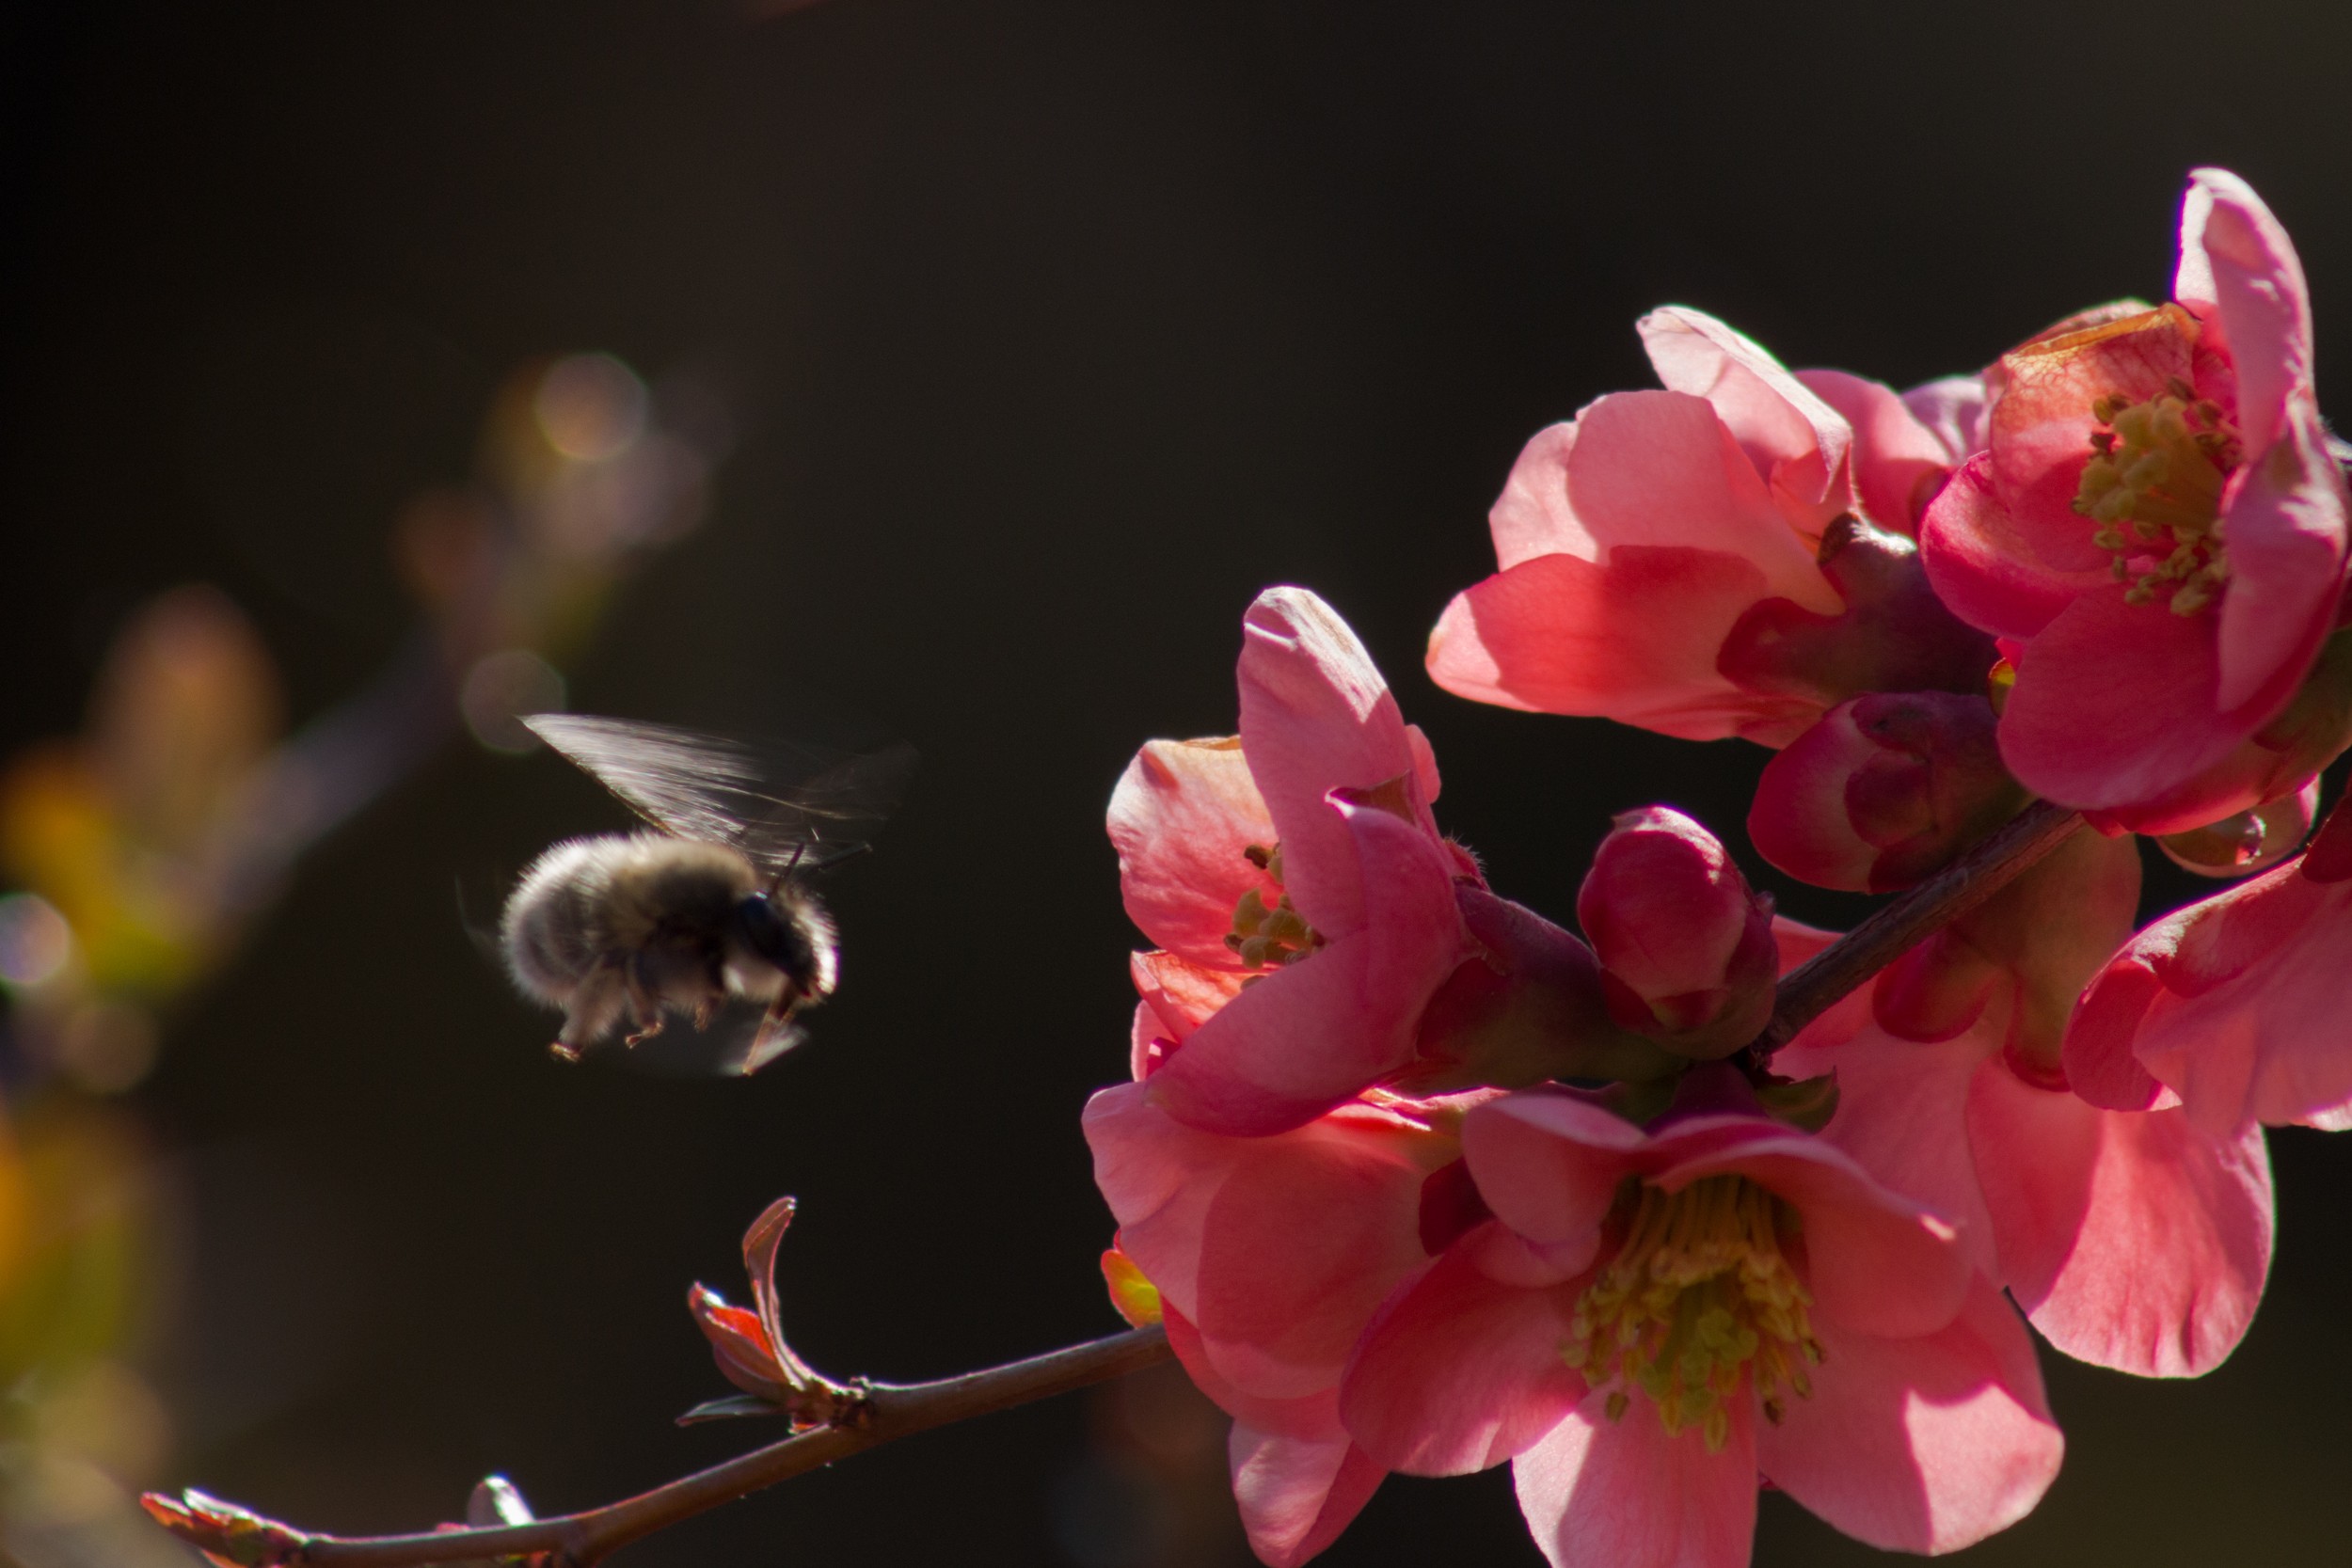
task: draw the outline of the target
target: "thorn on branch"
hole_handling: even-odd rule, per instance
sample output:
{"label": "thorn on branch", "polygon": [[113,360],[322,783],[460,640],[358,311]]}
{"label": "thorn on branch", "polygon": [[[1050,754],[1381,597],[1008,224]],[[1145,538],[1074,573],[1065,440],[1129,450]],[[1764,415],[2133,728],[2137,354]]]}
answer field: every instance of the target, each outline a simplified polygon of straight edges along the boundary
{"label": "thorn on branch", "polygon": [[734,1307],[699,1282],[690,1289],[688,1307],[711,1345],[720,1371],[744,1394],[706,1402],[677,1418],[680,1425],[740,1416],[786,1416],[795,1431],[861,1424],[870,1415],[870,1391],[864,1384],[841,1385],[814,1370],[790,1349],[783,1332],[773,1275],[777,1251],[796,1210],[789,1196],[774,1202],[755,1220],[743,1238],[743,1256],[752,1291],[753,1308]]}

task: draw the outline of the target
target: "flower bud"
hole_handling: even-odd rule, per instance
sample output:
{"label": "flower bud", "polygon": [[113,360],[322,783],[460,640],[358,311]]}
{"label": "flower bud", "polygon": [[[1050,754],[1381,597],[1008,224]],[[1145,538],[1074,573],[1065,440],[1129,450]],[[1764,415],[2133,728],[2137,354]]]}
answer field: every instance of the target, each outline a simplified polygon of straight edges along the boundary
{"label": "flower bud", "polygon": [[1935,595],[1915,542],[1846,513],[1832,521],[1822,534],[1818,558],[1822,573],[1846,605],[1840,615],[1825,616],[1782,597],[1766,598],[1749,609],[1727,635],[1715,661],[1718,671],[1746,691],[1826,706],[1869,692],[1939,690],[1964,693],[1979,691],[1996,654],[1991,638],[1958,619]]}
{"label": "flower bud", "polygon": [[1592,952],[1576,937],[1524,907],[1466,883],[1455,886],[1457,903],[1481,954],[1460,965],[1425,1007],[1417,1033],[1417,1065],[1391,1086],[1420,1096],[1484,1085],[1516,1088],[1551,1080],[1647,1081],[1669,1078],[1688,1065],[1686,1059],[1617,1024],[1607,998],[1605,979]]}
{"label": "flower bud", "polygon": [[1995,740],[1996,715],[1985,698],[1929,691],[1868,694],[1839,705],[1773,758],[1763,772],[1747,822],[1751,840],[1772,865],[1814,885],[1857,892],[1888,892],[1920,881],[2023,807],[2028,796],[2002,766]]}
{"label": "flower bud", "polygon": [[1691,818],[1662,806],[1624,814],[1598,850],[1579,895],[1578,916],[1601,964],[1608,1009],[1617,1022],[1684,1056],[1711,1059],[1728,1055],[1755,1038],[1768,1022],[1773,1003],[1777,960],[1769,897],[1755,894],[1718,839]]}

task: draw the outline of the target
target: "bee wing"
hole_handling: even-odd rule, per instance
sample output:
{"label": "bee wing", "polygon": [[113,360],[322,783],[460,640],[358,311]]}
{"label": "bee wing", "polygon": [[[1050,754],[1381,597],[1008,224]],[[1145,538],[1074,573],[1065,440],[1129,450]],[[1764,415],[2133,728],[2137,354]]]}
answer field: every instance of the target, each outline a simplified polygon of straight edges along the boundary
{"label": "bee wing", "polygon": [[522,722],[649,822],[677,836],[728,845],[770,871],[818,869],[867,848],[872,835],[902,795],[916,757],[903,743],[851,756],[803,746],[752,746],[739,741],[667,726],[584,715],[541,714]]}

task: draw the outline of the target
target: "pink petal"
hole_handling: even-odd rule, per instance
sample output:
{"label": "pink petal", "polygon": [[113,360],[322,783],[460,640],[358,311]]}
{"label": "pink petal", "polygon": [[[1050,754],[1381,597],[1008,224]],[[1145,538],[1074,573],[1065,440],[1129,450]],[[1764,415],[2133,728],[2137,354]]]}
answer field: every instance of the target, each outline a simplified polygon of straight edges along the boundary
{"label": "pink petal", "polygon": [[1626,546],[1613,549],[1605,567],[1567,555],[1544,556],[1514,566],[1455,596],[1431,635],[1426,666],[1434,682],[1461,697],[1525,710],[1606,718],[1687,739],[1723,738],[1769,721],[1802,728],[1814,710],[1787,699],[1752,695],[1733,685],[1717,670],[1717,656],[1736,623],[1770,591],[1758,568],[1734,554],[1680,546]]}
{"label": "pink petal", "polygon": [[2165,994],[2164,985],[2149,963],[2136,951],[2146,939],[2145,932],[2132,946],[2113,958],[2084,990],[2069,1022],[2063,1046],[2063,1069],[2072,1091],[2091,1105],[2121,1111],[2144,1111],[2156,1103],[2166,1088],[2137,1060],[2135,1039],[2150,1010]]}
{"label": "pink petal", "polygon": [[2174,293],[2185,304],[2212,302],[2238,382],[2237,425],[2249,451],[2261,451],[2281,436],[2287,399],[2294,390],[2312,387],[2312,330],[2309,293],[2299,260],[2284,229],[2244,180],[2218,167],[2194,169],[2182,214],[2181,255]]}
{"label": "pink petal", "polygon": [[[1844,606],[1816,563],[1815,555],[1825,515],[1803,531],[1786,516],[1716,407],[1700,398],[1668,391],[1610,394],[1579,414],[1574,443],[1565,453],[1567,501],[1591,545],[1565,552],[1602,562],[1626,546],[1689,546],[1740,556],[1761,571],[1771,592],[1820,613],[1836,615]],[[1799,387],[1796,393],[1835,421],[1827,408]]]}
{"label": "pink petal", "polygon": [[2097,426],[2091,405],[2109,393],[2137,402],[2164,393],[2173,379],[2190,380],[2198,325],[2186,312],[2170,306],[2116,317],[2096,313],[2081,327],[2044,334],[2003,356],[1995,373],[2000,388],[1989,419],[1990,487],[2015,518],[2036,562],[2058,572],[2106,568],[2107,554],[2093,542],[2094,525],[2071,510]]}
{"label": "pink petal", "polygon": [[1082,1121],[1094,1158],[1096,1180],[1120,1226],[1121,1249],[1158,1289],[1167,1306],[1197,1324],[1206,1355],[1225,1380],[1258,1399],[1286,1400],[1334,1387],[1355,1339],[1389,1291],[1427,1259],[1419,1243],[1420,1194],[1428,1175],[1458,1153],[1454,1139],[1391,1112],[1354,1105],[1300,1130],[1269,1138],[1235,1139],[1200,1132],[1173,1121],[1150,1101],[1145,1084],[1098,1091]]}
{"label": "pink petal", "polygon": [[1163,950],[1130,954],[1131,977],[1137,991],[1153,1012],[1159,1034],[1180,1043],[1241,992],[1250,975],[1238,970],[1203,968]]}
{"label": "pink petal", "polygon": [[1968,1119],[1998,1241],[2004,1277],[2021,1307],[2058,1348],[2075,1358],[2142,1376],[2195,1376],[2211,1370],[2233,1350],[2252,1319],[2267,1274],[2273,1225],[2270,1172],[2259,1126],[2217,1140],[2195,1129],[2182,1110],[2125,1112],[2098,1110],[2069,1093],[2030,1087],[1996,1060],[1981,1069],[1970,1097]]}
{"label": "pink petal", "polygon": [[1566,479],[1567,466],[1579,428],[1575,420],[1548,426],[1530,440],[1508,473],[1503,490],[1489,512],[1489,528],[1500,571],[1530,560],[1551,554],[1567,554],[1597,562],[1608,546],[1593,537],[1569,506]]}
{"label": "pink petal", "polygon": [[1512,1094],[1478,1106],[1465,1118],[1462,1132],[1464,1155],[1481,1194],[1493,1212],[1515,1231],[1543,1245],[1565,1243],[1596,1231],[1613,1202],[1618,1182],[1628,1171],[1628,1156],[1649,1141],[1642,1130],[1607,1111],[1565,1093],[1535,1089]]}
{"label": "pink petal", "polygon": [[1954,1225],[1972,1264],[1991,1272],[1995,1262],[1991,1228],[1967,1133],[1965,1108],[1971,1080],[1996,1043],[1980,1028],[1938,1044],[1913,1043],[1869,1026],[1847,1041],[1824,1050],[1805,1032],[1774,1057],[1774,1071],[1796,1078],[1835,1071],[1839,1094],[1838,1108],[1821,1135],[1886,1187],[1925,1206]]}
{"label": "pink petal", "polygon": [[1197,1321],[1213,1358],[1236,1383],[1264,1395],[1294,1396],[1335,1384],[1365,1325],[1390,1291],[1427,1261],[1419,1241],[1420,1196],[1437,1159],[1430,1146],[1452,1142],[1434,1133],[1346,1125],[1346,1118],[1332,1118],[1284,1138],[1300,1146],[1283,1154],[1260,1154],[1219,1188],[1206,1214],[1200,1246]]}
{"label": "pink petal", "polygon": [[1779,954],[1781,972],[1785,974],[1821,952],[1842,938],[1840,933],[1812,927],[1777,914],[1773,922],[1773,932]]}
{"label": "pink petal", "polygon": [[[1334,789],[1372,790],[1401,776],[1415,794],[1422,764],[1385,682],[1353,632],[1323,601],[1301,588],[1274,588],[1261,594],[1245,617],[1244,647],[1238,670],[1243,750],[1281,843],[1287,891],[1307,919],[1328,938],[1356,928],[1362,904],[1356,847],[1346,826],[1325,802]],[[1410,802],[1417,821],[1433,841],[1438,837],[1424,800]]]}
{"label": "pink petal", "polygon": [[1149,1001],[1138,1003],[1131,1026],[1130,1078],[1139,1082],[1157,1069],[1173,1042],[1170,1033]]}
{"label": "pink petal", "polygon": [[2164,792],[2225,758],[2267,715],[2243,722],[2216,711],[2217,659],[2211,616],[2175,616],[2162,604],[2128,605],[2123,584],[2111,583],[2081,594],[2026,646],[1998,727],[2002,756],[2022,784],[2051,800],[2080,808],[2123,807]]}
{"label": "pink petal", "polygon": [[2229,1132],[2249,1117],[2271,1125],[2295,1123],[2352,1099],[2352,1040],[2343,1023],[2342,978],[2352,962],[2352,882],[2320,883],[2301,875],[2297,861],[2167,918],[2137,938],[2128,953],[2140,957],[2163,982],[2164,991],[2149,1002],[2132,1046],[2142,1067],[2179,1094],[2192,1117],[2210,1133]]}
{"label": "pink petal", "polygon": [[[1380,809],[1336,802],[1328,809],[1363,869],[1351,872],[1365,901],[1343,933],[1301,959],[1261,976],[1200,1026],[1152,1081],[1154,1095],[1173,1115],[1198,1127],[1238,1136],[1259,1135],[1296,1126],[1392,1074],[1413,1059],[1419,1019],[1438,987],[1473,951],[1454,894],[1452,861],[1433,837]],[[1303,893],[1308,882],[1303,870],[1291,872],[1291,887]]]}
{"label": "pink petal", "polygon": [[1233,1386],[1212,1363],[1197,1328],[1183,1314],[1163,1303],[1163,1321],[1173,1354],[1200,1392],[1233,1418],[1258,1432],[1311,1444],[1345,1443],[1345,1433],[1338,1419],[1336,1387],[1325,1388],[1292,1399],[1267,1399],[1249,1394]]}
{"label": "pink petal", "polygon": [[1883,384],[1829,369],[1795,372],[1795,377],[1846,420],[1852,430],[1852,485],[1867,515],[1884,529],[1908,535],[1915,533],[1919,513],[1934,488],[1959,461],[1945,438],[1915,417],[1907,401]]}
{"label": "pink petal", "polygon": [[1667,307],[1644,317],[1637,325],[1661,384],[1671,390],[1706,398],[1801,530],[1816,538],[1828,520],[1848,504],[1845,470],[1853,434],[1841,414],[1754,341],[1708,314],[1685,308]]}
{"label": "pink petal", "polygon": [[1577,1291],[1573,1285],[1532,1290],[1498,1283],[1479,1269],[1467,1243],[1450,1248],[1429,1270],[1406,1285],[1384,1306],[1360,1341],[1342,1381],[1340,1417],[1354,1439],[1388,1468],[1422,1475],[1464,1474],[1485,1469],[1527,1449],[1572,1411],[1586,1391],[1583,1379],[1560,1359]]}
{"label": "pink petal", "polygon": [[1970,625],[2003,637],[2030,638],[2042,630],[2082,593],[2112,581],[2103,564],[2062,571],[2043,563],[2013,515],[1993,492],[1990,456],[1979,455],[1962,467],[1931,503],[1919,528],[1923,561],[1931,586],[1948,609]]}
{"label": "pink petal", "polygon": [[1832,709],[1772,758],[1757,784],[1746,822],[1752,846],[1772,866],[1813,885],[1859,892],[1871,890],[1871,875],[1882,850],[1859,835],[1848,807],[1849,782],[1880,755],[1882,748],[1856,727],[1851,702]]}
{"label": "pink petal", "polygon": [[1387,1473],[1346,1440],[1316,1443],[1262,1433],[1237,1421],[1229,1438],[1229,1460],[1234,1495],[1253,1552],[1270,1568],[1295,1568],[1328,1546],[1368,1502]]}
{"label": "pink petal", "polygon": [[2219,606],[2219,676],[2213,701],[2224,712],[2249,709],[2249,728],[2262,724],[2286,705],[2335,623],[2346,553],[2346,499],[2344,473],[2328,452],[2317,411],[2305,399],[2288,412],[2279,444],[2253,456],[2234,476],[2223,520],[2232,574]]}
{"label": "pink petal", "polygon": [[1608,1421],[1603,1409],[1606,1394],[1595,1393],[1546,1438],[1514,1461],[1514,1478],[1520,1505],[1535,1541],[1552,1568],[1745,1568],[1750,1560],[1757,1496],[1754,1422],[1748,1401],[1733,1401],[1731,1436],[1722,1452],[1709,1453],[1695,1429],[1670,1437],[1647,1401],[1637,1398],[1619,1421]]}
{"label": "pink petal", "polygon": [[1991,1284],[1978,1275],[1958,1316],[1947,1328],[1925,1338],[1883,1338],[1822,1328],[1826,1360],[1814,1373],[1814,1396],[1790,1401],[1783,1425],[1757,1431],[1758,1463],[1773,1482],[1839,1530],[1876,1546],[1927,1554],[1957,1550],[2005,1528],[2029,1513],[2055,1478],[2063,1453],[2063,1437],[2049,1415],[2033,1350],[2015,1314]]}
{"label": "pink petal", "polygon": [[1907,389],[1900,398],[1911,415],[1936,436],[1949,465],[1956,467],[1987,448],[1990,395],[1981,374],[1945,377]]}
{"label": "pink petal", "polygon": [[[1702,1148],[1648,1178],[1671,1192],[1712,1174],[1739,1174],[1756,1181],[1797,1210],[1803,1221],[1808,1286],[1813,1293],[1817,1321],[1836,1323],[1858,1333],[1906,1336],[1933,1332],[1951,1321],[1964,1295],[1972,1265],[1951,1225],[1877,1183],[1854,1160],[1823,1140],[1789,1131]],[[1654,1146],[1661,1159],[1667,1158],[1691,1124],[1679,1124],[1658,1135]]]}
{"label": "pink petal", "polygon": [[1276,832],[1235,738],[1217,740],[1150,742],[1136,753],[1115,789],[1108,814],[1108,832],[1120,857],[1122,897],[1130,918],[1158,945],[1212,967],[1234,967],[1237,961],[1223,943],[1240,896],[1253,887],[1272,897],[1266,877],[1242,855],[1246,846],[1272,844]]}

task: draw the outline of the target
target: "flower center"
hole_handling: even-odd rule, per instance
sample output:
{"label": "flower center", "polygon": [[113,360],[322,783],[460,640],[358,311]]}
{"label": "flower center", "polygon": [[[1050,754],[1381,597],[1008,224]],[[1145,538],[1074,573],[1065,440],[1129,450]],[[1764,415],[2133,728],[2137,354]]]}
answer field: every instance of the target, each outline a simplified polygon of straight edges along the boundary
{"label": "flower center", "polygon": [[[1226,946],[1239,955],[1248,969],[1280,967],[1300,960],[1324,942],[1295,910],[1287,893],[1280,893],[1275,905],[1268,907],[1259,889],[1251,888],[1235,904],[1232,928],[1224,939]],[[1279,890],[1284,884],[1279,843],[1271,847],[1253,845],[1245,847],[1244,857],[1266,875]]]}
{"label": "flower center", "polygon": [[2215,402],[2195,397],[2193,388],[2175,377],[2167,393],[2137,403],[2112,394],[2096,400],[2091,411],[2103,427],[2090,436],[2093,453],[2082,475],[2073,508],[2099,525],[2093,540],[2111,554],[2115,579],[2131,583],[2125,597],[2133,604],[2152,603],[2160,590],[2171,587],[2169,608],[2175,615],[2193,615],[2214,600],[2230,573],[2219,518],[2225,477],[2242,456],[2238,436]]}
{"label": "flower center", "polygon": [[1746,1177],[1702,1178],[1676,1193],[1642,1182],[1621,1195],[1614,1216],[1626,1224],[1623,1243],[1576,1304],[1563,1359],[1596,1387],[1617,1382],[1606,1403],[1611,1420],[1622,1418],[1635,1388],[1649,1397],[1670,1436],[1696,1424],[1710,1452],[1721,1450],[1729,1436],[1730,1402],[1748,1379],[1767,1419],[1776,1425],[1785,1417],[1784,1388],[1804,1399],[1812,1393],[1806,1367],[1821,1363],[1824,1353],[1808,1326],[1811,1298],[1780,1249],[1780,1234],[1797,1224],[1795,1212]]}

